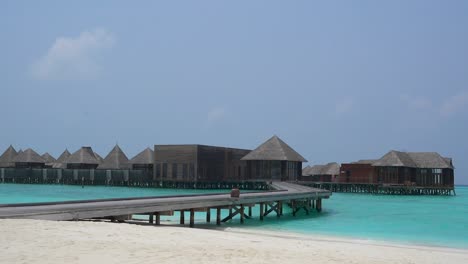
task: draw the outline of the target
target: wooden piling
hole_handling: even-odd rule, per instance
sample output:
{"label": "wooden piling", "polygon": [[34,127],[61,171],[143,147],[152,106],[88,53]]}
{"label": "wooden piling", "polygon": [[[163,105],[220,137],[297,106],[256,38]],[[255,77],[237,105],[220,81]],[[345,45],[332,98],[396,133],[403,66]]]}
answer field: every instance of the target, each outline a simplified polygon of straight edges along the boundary
{"label": "wooden piling", "polygon": [[190,227],[194,227],[194,217],[195,213],[193,208],[191,209],[190,210]]}
{"label": "wooden piling", "polygon": [[149,223],[152,224],[154,223],[153,218],[153,213],[150,213],[149,216]]}
{"label": "wooden piling", "polygon": [[241,204],[240,207],[240,223],[243,224],[244,222],[245,215],[243,214],[245,214],[244,211],[245,207],[244,209],[244,205]]}
{"label": "wooden piling", "polygon": [[216,223],[218,226],[221,224],[221,208],[218,207],[216,210],[217,210]]}
{"label": "wooden piling", "polygon": [[184,214],[185,214],[184,210],[181,210],[180,213],[180,224],[183,225],[185,224]]}
{"label": "wooden piling", "polygon": [[264,217],[264,204],[262,201],[260,204],[260,208],[259,212],[260,216],[260,221],[263,221]]}
{"label": "wooden piling", "polygon": [[322,199],[317,199],[316,202],[316,208],[317,212],[321,212],[322,208]]}
{"label": "wooden piling", "polygon": [[156,224],[155,222],[156,225],[160,225],[160,213],[158,212],[155,213],[156,219]]}
{"label": "wooden piling", "polygon": [[211,219],[211,215],[210,208],[207,208],[206,215],[206,222],[209,223],[210,223]]}

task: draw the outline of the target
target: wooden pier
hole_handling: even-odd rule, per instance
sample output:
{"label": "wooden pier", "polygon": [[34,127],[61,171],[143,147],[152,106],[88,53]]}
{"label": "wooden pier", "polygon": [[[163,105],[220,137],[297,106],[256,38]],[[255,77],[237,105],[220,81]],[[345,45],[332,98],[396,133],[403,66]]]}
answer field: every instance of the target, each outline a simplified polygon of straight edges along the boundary
{"label": "wooden pier", "polygon": [[[108,218],[122,221],[130,219],[132,214],[148,214],[150,223],[160,224],[161,215],[170,214],[176,211],[181,211],[180,223],[185,224],[185,212],[190,212],[189,226],[193,227],[195,211],[205,211],[207,223],[211,221],[211,209],[216,209],[216,224],[219,225],[238,216],[242,224],[247,219],[252,218],[252,207],[258,204],[260,208],[259,219],[261,220],[270,214],[275,214],[279,218],[283,213],[284,205],[291,207],[294,215],[301,209],[307,213],[314,208],[320,212],[322,208],[322,199],[328,199],[331,195],[330,191],[284,182],[273,182],[269,185],[272,190],[259,192],[241,193],[239,197],[231,197],[231,194],[211,194],[174,196],[94,200],[61,202],[18,204],[0,205],[0,218],[18,218],[52,220],[72,220],[102,218]],[[221,220],[221,210],[229,210],[229,215]]]}
{"label": "wooden pier", "polygon": [[296,183],[310,187],[328,190],[332,192],[359,193],[381,194],[398,195],[445,195],[447,196],[452,195],[456,195],[454,187],[446,186],[418,186],[396,185],[387,185],[367,183],[341,183],[319,182],[307,182],[304,181]]}

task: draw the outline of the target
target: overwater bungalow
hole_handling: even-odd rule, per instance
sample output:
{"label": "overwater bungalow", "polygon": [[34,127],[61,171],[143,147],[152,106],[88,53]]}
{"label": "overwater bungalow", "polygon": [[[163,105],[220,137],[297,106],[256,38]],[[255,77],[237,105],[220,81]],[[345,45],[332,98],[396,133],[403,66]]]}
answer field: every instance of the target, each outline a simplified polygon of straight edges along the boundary
{"label": "overwater bungalow", "polygon": [[91,147],[82,147],[77,151],[70,155],[70,156],[66,161],[66,168],[71,169],[96,169],[100,163],[94,154],[94,153]]}
{"label": "overwater bungalow", "polygon": [[15,162],[14,160],[18,154],[17,152],[11,144],[3,153],[0,157],[0,168],[8,168],[15,167]]}
{"label": "overwater bungalow", "polygon": [[45,167],[48,168],[52,168],[54,164],[56,161],[56,159],[48,153],[47,152],[45,153],[41,156],[45,161]]}
{"label": "overwater bungalow", "polygon": [[302,172],[302,162],[307,162],[307,160],[277,136],[274,136],[242,158],[241,160],[247,162],[247,177],[250,179],[267,179],[288,181],[294,181],[300,179]]}
{"label": "overwater bungalow", "polygon": [[66,162],[68,158],[69,158],[71,154],[68,150],[69,149],[65,149],[65,150],[54,163],[53,166],[53,168],[62,168],[62,169],[66,168]]}
{"label": "overwater bungalow", "polygon": [[142,151],[139,153],[129,161],[129,165],[130,164],[132,169],[134,169],[153,170],[154,158],[154,152],[151,148],[146,148],[146,149]]}
{"label": "overwater bungalow", "polygon": [[43,168],[45,167],[45,163],[46,161],[36,152],[30,148],[28,148],[23,152],[17,155],[14,160],[16,169],[17,168]]}
{"label": "overwater bungalow", "polygon": [[123,169],[129,169],[130,167],[129,161],[126,155],[117,144],[109,153],[99,165],[96,169],[116,170]]}
{"label": "overwater bungalow", "polygon": [[104,158],[101,157],[103,156],[101,156],[96,152],[94,152],[95,157],[96,157],[100,164],[103,162]]}
{"label": "overwater bungalow", "polygon": [[363,160],[358,162],[346,164],[342,164],[339,178],[339,182],[366,183],[373,183],[397,185],[434,186],[453,186],[454,182],[454,169],[452,159],[444,157],[435,152],[404,152],[392,150],[377,160]]}
{"label": "overwater bungalow", "polygon": [[340,166],[337,162],[332,162],[324,165],[317,165],[311,166],[313,167],[308,166],[302,170],[302,176],[300,179],[301,181],[305,181],[328,182],[334,182],[337,177],[339,174],[340,170]]}
{"label": "overwater bungalow", "polygon": [[202,145],[197,145],[155,145],[154,150],[154,171],[155,179],[159,180],[184,181],[195,181],[218,182],[225,180],[241,180],[246,179],[245,168],[247,163],[241,160],[250,150],[222,147]]}

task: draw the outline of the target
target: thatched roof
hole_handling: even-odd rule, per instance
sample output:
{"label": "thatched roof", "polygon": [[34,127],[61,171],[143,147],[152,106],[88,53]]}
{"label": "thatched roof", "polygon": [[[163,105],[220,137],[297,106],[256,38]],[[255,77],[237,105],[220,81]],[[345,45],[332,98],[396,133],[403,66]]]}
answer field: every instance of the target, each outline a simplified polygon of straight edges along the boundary
{"label": "thatched roof", "polygon": [[391,151],[386,154],[380,159],[373,164],[373,166],[379,166],[400,167],[423,168],[441,168],[439,169],[448,168],[453,168],[453,166],[447,159],[443,157],[439,154],[435,152],[409,152]]}
{"label": "thatched roof", "polygon": [[18,154],[11,144],[4,152],[0,157],[0,167],[13,167],[14,165],[14,160]]}
{"label": "thatched roof", "polygon": [[99,164],[99,162],[94,154],[94,153],[91,147],[82,147],[77,151],[70,155],[68,159],[66,161],[67,164],[90,164],[92,165]]}
{"label": "thatched roof", "polygon": [[56,162],[56,159],[48,153],[47,152],[45,153],[41,156],[45,161],[46,164],[51,164]]}
{"label": "thatched roof", "polygon": [[101,163],[102,163],[104,159],[96,152],[94,152],[95,157],[96,157],[100,164]]}
{"label": "thatched roof", "polygon": [[148,148],[147,148],[141,152],[134,157],[128,162],[131,164],[153,164],[154,162],[154,152],[152,149]]}
{"label": "thatched roof", "polygon": [[304,176],[324,175],[338,175],[339,173],[340,167],[338,163],[334,162],[323,165],[314,165],[314,166],[303,169],[302,174]]}
{"label": "thatched roof", "polygon": [[118,145],[116,145],[104,159],[102,163],[96,168],[101,169],[125,169],[129,168],[129,161],[127,157],[123,151],[122,151]]}
{"label": "thatched roof", "polygon": [[266,160],[287,161],[308,162],[303,157],[288,145],[277,136],[274,136],[268,140],[264,143],[252,151],[240,160]]}
{"label": "thatched roof", "polygon": [[71,155],[67,148],[59,157],[54,163],[52,167],[55,168],[66,168],[66,162],[67,160],[70,156]]}
{"label": "thatched roof", "polygon": [[17,155],[14,160],[15,163],[44,163],[46,162],[44,158],[43,158],[36,152],[30,148],[29,148],[24,151],[24,152]]}
{"label": "thatched roof", "polygon": [[352,162],[352,164],[372,164],[376,162],[377,161],[379,160],[376,159],[362,159],[355,162]]}

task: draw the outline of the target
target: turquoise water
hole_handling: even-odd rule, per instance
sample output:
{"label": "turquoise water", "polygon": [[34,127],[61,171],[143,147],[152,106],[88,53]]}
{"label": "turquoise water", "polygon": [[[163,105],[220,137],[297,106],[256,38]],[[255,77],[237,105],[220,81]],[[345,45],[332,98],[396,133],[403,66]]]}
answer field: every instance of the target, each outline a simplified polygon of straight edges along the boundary
{"label": "turquoise water", "polygon": [[[303,234],[317,234],[342,236],[363,239],[379,240],[440,246],[468,248],[468,187],[456,187],[457,196],[399,196],[334,193],[332,197],[323,201],[323,209],[321,213],[314,212],[309,215],[302,212],[294,218],[285,207],[284,216],[279,220],[273,215],[266,218],[264,222],[258,221],[258,208],[253,208],[254,219],[246,220],[246,224],[242,225],[243,228],[257,228],[275,231],[295,232]],[[75,200],[91,199],[153,196],[226,192],[218,190],[184,190],[116,187],[88,186],[84,188],[80,186],[48,185],[0,184],[0,203],[37,202]],[[172,217],[166,216],[161,220],[178,223],[178,215]],[[196,213],[196,220],[204,223],[205,213]],[[239,226],[239,220],[235,219],[226,226]]]}

